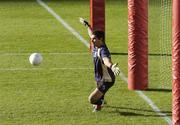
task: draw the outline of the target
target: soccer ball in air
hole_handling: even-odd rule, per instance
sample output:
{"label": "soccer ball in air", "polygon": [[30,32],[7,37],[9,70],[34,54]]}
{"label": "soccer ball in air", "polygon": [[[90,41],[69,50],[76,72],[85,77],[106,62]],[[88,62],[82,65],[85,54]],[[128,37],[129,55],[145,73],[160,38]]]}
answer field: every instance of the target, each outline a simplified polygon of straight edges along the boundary
{"label": "soccer ball in air", "polygon": [[32,53],[29,58],[29,62],[33,65],[36,66],[40,64],[42,62],[43,58],[41,54],[39,53]]}

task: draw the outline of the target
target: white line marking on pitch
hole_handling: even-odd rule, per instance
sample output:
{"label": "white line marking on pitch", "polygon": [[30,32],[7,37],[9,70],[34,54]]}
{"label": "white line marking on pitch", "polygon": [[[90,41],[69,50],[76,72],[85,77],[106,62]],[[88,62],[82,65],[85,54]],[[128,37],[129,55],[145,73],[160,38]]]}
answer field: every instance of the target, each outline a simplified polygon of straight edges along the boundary
{"label": "white line marking on pitch", "polygon": [[[71,52],[64,53],[63,51],[63,53],[59,52],[53,53],[51,52],[49,53],[40,53],[43,55],[89,55],[89,53],[81,52],[83,53],[77,52],[79,53],[73,52],[75,53]],[[0,56],[24,56],[29,55],[32,53],[0,53]]]}
{"label": "white line marking on pitch", "polygon": [[36,67],[38,68],[0,68],[0,71],[35,71],[40,70],[38,71],[45,70],[53,70],[51,71],[56,70],[91,70],[94,68],[88,68],[84,67],[74,68],[68,67],[70,68],[40,68]]}
{"label": "white line marking on pitch", "polygon": [[[89,43],[76,31],[65,22],[60,16],[47,5],[43,2],[41,0],[37,0],[38,3],[43,7],[51,14],[66,28],[74,35],[85,45],[88,47],[89,47]],[[171,125],[172,121],[171,120],[166,114],[161,112],[159,108],[155,105],[153,101],[144,94],[143,92],[139,91],[135,91],[142,99],[146,101],[155,112],[160,116],[162,116],[163,119],[170,125]],[[123,73],[121,73],[121,79],[127,83],[128,82],[127,79]]]}
{"label": "white line marking on pitch", "polygon": [[[135,91],[141,98],[145,100],[156,113],[160,116],[162,116],[163,119],[170,125],[171,125],[172,121],[171,118],[168,117],[167,114],[161,112],[161,110],[155,105],[153,101],[149,98],[141,91]],[[120,76],[122,80],[126,82],[127,84],[128,82],[128,81],[125,75],[121,72]]]}
{"label": "white line marking on pitch", "polygon": [[89,47],[89,43],[74,29],[70,26],[69,25],[69,24],[64,21],[56,12],[43,2],[41,0],[37,0],[38,3],[43,7],[52,15],[67,29],[78,39],[87,47]]}

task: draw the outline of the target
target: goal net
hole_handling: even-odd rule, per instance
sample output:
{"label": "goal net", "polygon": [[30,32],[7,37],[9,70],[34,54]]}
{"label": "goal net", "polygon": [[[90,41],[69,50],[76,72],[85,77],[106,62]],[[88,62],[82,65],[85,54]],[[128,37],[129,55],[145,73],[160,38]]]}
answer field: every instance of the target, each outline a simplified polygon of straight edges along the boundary
{"label": "goal net", "polygon": [[163,89],[171,89],[172,81],[172,73],[171,69],[172,65],[172,58],[171,54],[172,48],[171,44],[172,44],[171,40],[172,18],[172,0],[150,0],[149,3],[149,29],[149,77],[149,82],[151,85],[151,87]]}

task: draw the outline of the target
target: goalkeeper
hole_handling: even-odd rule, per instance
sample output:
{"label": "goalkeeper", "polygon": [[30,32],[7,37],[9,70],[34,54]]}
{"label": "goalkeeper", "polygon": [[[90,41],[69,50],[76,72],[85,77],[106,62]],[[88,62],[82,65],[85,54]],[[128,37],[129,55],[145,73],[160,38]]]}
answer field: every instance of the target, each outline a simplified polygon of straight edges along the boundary
{"label": "goalkeeper", "polygon": [[94,112],[99,111],[101,110],[102,106],[103,106],[105,93],[112,87],[115,81],[115,76],[119,75],[120,71],[120,70],[117,66],[117,64],[113,64],[111,60],[111,56],[109,51],[105,43],[105,35],[103,31],[92,31],[90,26],[88,22],[82,18],[80,18],[80,22],[85,26],[87,27],[88,31],[88,33],[92,41],[93,45],[92,56],[93,56],[94,68],[95,78],[97,85],[96,89],[90,94],[89,98],[89,102],[92,104],[93,104],[94,109],[93,110]]}

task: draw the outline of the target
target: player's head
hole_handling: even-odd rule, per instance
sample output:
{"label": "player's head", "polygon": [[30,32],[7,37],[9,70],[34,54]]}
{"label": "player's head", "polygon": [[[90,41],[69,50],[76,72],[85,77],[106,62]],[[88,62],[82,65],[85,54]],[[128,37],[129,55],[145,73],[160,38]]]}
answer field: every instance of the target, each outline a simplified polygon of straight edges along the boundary
{"label": "player's head", "polygon": [[99,47],[100,46],[105,42],[105,33],[102,31],[97,31],[99,30],[95,31],[94,31],[92,36],[92,40],[95,46]]}

